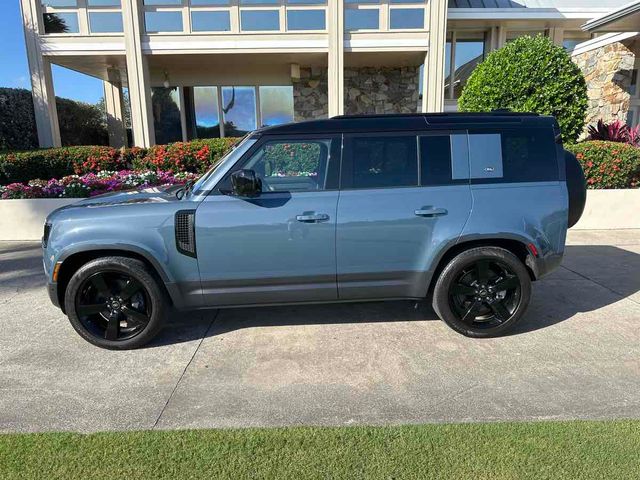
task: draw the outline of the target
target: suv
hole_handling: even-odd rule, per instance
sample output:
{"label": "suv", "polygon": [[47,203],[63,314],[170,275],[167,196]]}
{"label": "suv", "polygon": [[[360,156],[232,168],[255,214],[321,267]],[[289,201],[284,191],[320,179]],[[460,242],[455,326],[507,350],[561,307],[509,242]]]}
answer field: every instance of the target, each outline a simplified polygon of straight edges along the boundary
{"label": "suv", "polygon": [[43,242],[45,271],[50,299],[65,312],[79,334],[94,345],[114,349],[136,348],[150,341],[161,328],[170,308],[193,309],[304,303],[433,298],[434,311],[454,330],[471,337],[496,336],[512,328],[524,314],[531,296],[531,283],[556,268],[561,263],[567,229],[579,219],[585,202],[584,176],[576,159],[562,149],[558,124],[553,117],[502,112],[475,114],[429,114],[341,117],[264,128],[248,134],[220,161],[191,185],[112,193],[88,199],[52,212],[45,224]]}

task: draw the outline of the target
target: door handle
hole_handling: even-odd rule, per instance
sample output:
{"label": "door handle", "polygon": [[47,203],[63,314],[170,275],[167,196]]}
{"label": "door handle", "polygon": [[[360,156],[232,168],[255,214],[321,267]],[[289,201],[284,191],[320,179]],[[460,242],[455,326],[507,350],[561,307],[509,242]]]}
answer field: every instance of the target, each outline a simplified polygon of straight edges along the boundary
{"label": "door handle", "polygon": [[433,217],[447,215],[448,211],[443,208],[423,207],[423,208],[415,210],[414,215],[424,217]]}
{"label": "door handle", "polygon": [[296,220],[303,223],[316,223],[325,221],[329,220],[329,214],[303,214],[296,216]]}

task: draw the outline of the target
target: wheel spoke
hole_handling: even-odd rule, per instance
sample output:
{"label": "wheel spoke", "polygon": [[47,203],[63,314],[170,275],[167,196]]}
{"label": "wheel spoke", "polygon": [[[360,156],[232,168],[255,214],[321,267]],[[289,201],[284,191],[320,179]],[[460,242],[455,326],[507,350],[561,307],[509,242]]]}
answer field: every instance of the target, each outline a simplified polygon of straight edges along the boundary
{"label": "wheel spoke", "polygon": [[131,277],[127,282],[119,296],[124,300],[128,300],[132,296],[141,289],[142,285],[136,280]]}
{"label": "wheel spoke", "polygon": [[476,292],[474,288],[467,285],[465,285],[461,283],[452,284],[451,291],[452,294],[469,296],[471,295],[475,295]]}
{"label": "wheel spoke", "polygon": [[119,331],[119,323],[120,325],[119,315],[111,315],[108,320],[107,327],[105,333],[105,338],[108,340],[117,340]]}
{"label": "wheel spoke", "polygon": [[80,316],[87,316],[97,314],[101,312],[106,311],[106,306],[103,302],[99,304],[78,305],[77,310],[77,314]]}
{"label": "wheel spoke", "polygon": [[111,289],[107,285],[104,278],[103,274],[99,273],[91,277],[91,282],[103,297],[108,298],[111,294]]}
{"label": "wheel spoke", "polygon": [[509,276],[497,282],[494,286],[495,290],[499,291],[510,290],[518,287],[520,284],[519,280],[517,276],[513,275],[514,276]]}
{"label": "wheel spoke", "polygon": [[489,305],[491,309],[499,320],[504,321],[508,320],[511,315],[505,306],[500,302],[496,302]]}
{"label": "wheel spoke", "polygon": [[473,321],[475,318],[475,313],[478,311],[482,304],[479,300],[475,300],[474,301],[463,316],[461,320],[463,321],[467,321],[469,316],[471,316],[470,320]]}
{"label": "wheel spoke", "polygon": [[122,310],[123,314],[128,318],[126,319],[137,326],[145,326],[149,322],[149,318],[146,314],[137,311],[131,307],[125,306]]}
{"label": "wheel spoke", "polygon": [[478,280],[481,284],[487,282],[489,278],[489,260],[479,260],[476,264],[477,276]]}

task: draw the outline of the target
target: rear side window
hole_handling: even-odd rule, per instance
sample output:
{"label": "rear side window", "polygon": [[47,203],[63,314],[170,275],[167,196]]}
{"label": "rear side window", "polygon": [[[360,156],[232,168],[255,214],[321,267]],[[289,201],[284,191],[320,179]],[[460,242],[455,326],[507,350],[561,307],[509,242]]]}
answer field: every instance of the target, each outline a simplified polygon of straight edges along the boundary
{"label": "rear side window", "polygon": [[469,131],[469,154],[470,176],[473,183],[501,183],[555,181],[559,179],[554,137],[552,129],[507,129],[499,131]]}
{"label": "rear side window", "polygon": [[418,185],[417,137],[413,135],[384,135],[378,136],[348,137],[348,158],[344,165],[342,173],[342,188],[364,189],[369,188],[386,188],[414,186]]}

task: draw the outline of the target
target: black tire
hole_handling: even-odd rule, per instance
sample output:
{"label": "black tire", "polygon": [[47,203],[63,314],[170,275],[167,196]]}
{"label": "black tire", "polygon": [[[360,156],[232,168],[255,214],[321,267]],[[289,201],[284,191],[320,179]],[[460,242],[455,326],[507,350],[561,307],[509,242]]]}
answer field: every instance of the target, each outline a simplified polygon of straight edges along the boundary
{"label": "black tire", "polygon": [[494,247],[477,247],[460,253],[447,264],[437,280],[434,290],[433,307],[438,316],[454,330],[468,337],[482,338],[498,336],[513,328],[526,311],[531,295],[531,279],[525,266],[514,254],[502,248]]}
{"label": "black tire", "polygon": [[117,350],[123,350],[141,347],[153,339],[164,325],[169,309],[165,291],[148,267],[141,261],[129,258],[112,256],[100,258],[86,263],[72,276],[65,292],[65,308],[71,324],[78,333],[87,341],[102,348]]}

